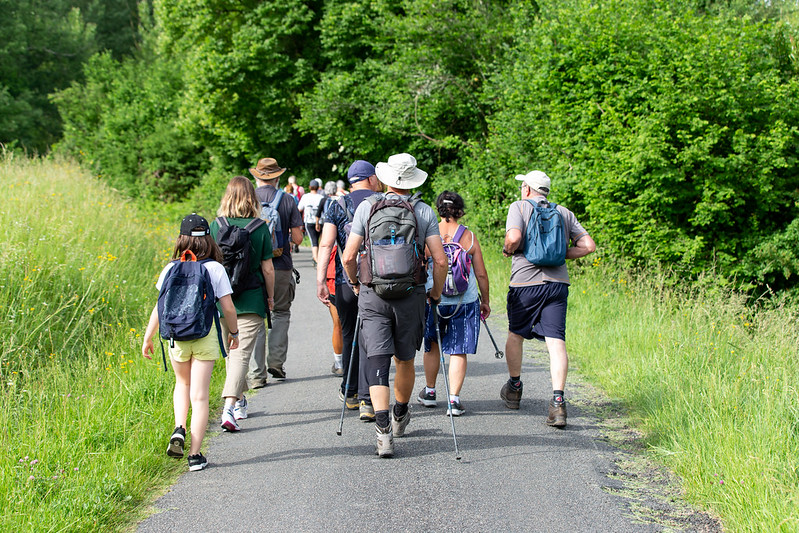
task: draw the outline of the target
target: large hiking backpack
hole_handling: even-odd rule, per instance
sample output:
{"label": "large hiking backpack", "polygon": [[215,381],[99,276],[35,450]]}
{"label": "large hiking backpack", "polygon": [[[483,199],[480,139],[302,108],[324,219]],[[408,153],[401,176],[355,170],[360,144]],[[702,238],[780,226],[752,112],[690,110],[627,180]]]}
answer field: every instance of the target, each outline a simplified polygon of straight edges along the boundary
{"label": "large hiking backpack", "polygon": [[460,224],[457,230],[451,241],[443,243],[444,251],[447,257],[448,263],[448,269],[442,293],[447,296],[456,296],[465,293],[468,288],[472,259],[465,249],[458,242],[467,228]]}
{"label": "large hiking backpack", "polygon": [[417,220],[413,208],[419,202],[418,193],[407,200],[396,194],[376,195],[366,199],[372,205],[367,220],[364,242],[364,256],[359,265],[359,280],[373,289],[377,295],[385,299],[396,299],[408,296],[416,285],[424,283],[423,243],[418,242]]}
{"label": "large hiking backpack", "polygon": [[217,317],[216,300],[209,272],[204,265],[208,260],[197,262],[195,254],[186,249],[179,260],[173,261],[173,266],[166,274],[159,293],[157,308],[161,338],[173,341],[195,340],[207,336]]}
{"label": "large hiking backpack", "polygon": [[234,297],[238,296],[247,290],[258,288],[262,286],[260,278],[250,270],[250,265],[251,236],[254,231],[266,223],[263,219],[255,218],[243,228],[230,224],[226,218],[221,216],[216,218],[219,229],[216,235],[216,240],[223,254],[223,265],[229,277]]}
{"label": "large hiking backpack", "polygon": [[271,235],[272,245],[273,257],[282,257],[283,249],[286,243],[286,239],[283,231],[282,224],[278,209],[281,201],[285,193],[281,190],[277,190],[276,194],[271,202],[262,202],[262,207],[260,216],[266,223]]}
{"label": "large hiking backpack", "polygon": [[559,266],[565,263],[566,253],[568,244],[563,219],[555,203],[542,201],[537,204],[528,199],[533,207],[533,213],[527,225],[524,246],[524,256],[531,263],[537,266]]}

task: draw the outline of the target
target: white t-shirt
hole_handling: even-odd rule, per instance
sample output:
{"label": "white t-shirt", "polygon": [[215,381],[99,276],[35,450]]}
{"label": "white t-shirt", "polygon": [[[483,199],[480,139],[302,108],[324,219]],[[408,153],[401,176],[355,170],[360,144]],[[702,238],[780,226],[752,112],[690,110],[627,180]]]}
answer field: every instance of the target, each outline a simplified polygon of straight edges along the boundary
{"label": "white t-shirt", "polygon": [[[203,263],[209,273],[215,296],[217,300],[224,296],[232,294],[232,288],[226,271],[220,263],[212,260]],[[174,262],[170,261],[161,272],[156,284],[156,288],[160,291],[167,272],[173,267]]]}
{"label": "white t-shirt", "polygon": [[303,213],[303,222],[307,224],[314,224],[316,221],[316,214],[319,204],[324,198],[322,195],[314,192],[310,192],[303,195],[297,207]]}

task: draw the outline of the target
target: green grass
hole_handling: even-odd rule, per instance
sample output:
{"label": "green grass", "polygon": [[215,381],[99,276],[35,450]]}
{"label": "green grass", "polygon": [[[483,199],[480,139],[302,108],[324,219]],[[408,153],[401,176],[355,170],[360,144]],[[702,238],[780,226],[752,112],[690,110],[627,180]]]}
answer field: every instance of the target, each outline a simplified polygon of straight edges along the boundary
{"label": "green grass", "polygon": [[[0,161],[2,232],[0,259],[0,389],[2,404],[0,408],[0,504],[0,531],[102,531],[123,529],[141,515],[152,498],[186,468],[184,461],[168,460],[164,452],[173,417],[171,395],[175,376],[164,372],[159,355],[149,362],[140,355],[141,335],[157,295],[153,283],[171,251],[177,225],[158,222],[165,217],[143,213],[97,182],[72,162],[22,159],[6,154]],[[219,364],[214,378],[217,385],[224,371]]]}

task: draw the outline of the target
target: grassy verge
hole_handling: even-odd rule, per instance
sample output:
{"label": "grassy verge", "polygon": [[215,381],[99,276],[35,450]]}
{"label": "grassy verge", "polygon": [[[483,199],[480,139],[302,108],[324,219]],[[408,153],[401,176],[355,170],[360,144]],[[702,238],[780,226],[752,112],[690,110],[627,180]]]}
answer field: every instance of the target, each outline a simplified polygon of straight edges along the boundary
{"label": "grassy verge", "polygon": [[[152,496],[185,469],[185,463],[167,459],[164,449],[172,424],[172,372],[164,373],[159,356],[151,362],[140,357],[141,334],[157,295],[153,283],[171,251],[176,225],[166,227],[156,221],[165,218],[145,215],[68,162],[19,159],[7,154],[0,160],[2,249],[0,253],[0,374],[0,493],[0,531],[101,531],[122,529],[140,516]],[[217,389],[223,370],[219,364],[215,376]]]}

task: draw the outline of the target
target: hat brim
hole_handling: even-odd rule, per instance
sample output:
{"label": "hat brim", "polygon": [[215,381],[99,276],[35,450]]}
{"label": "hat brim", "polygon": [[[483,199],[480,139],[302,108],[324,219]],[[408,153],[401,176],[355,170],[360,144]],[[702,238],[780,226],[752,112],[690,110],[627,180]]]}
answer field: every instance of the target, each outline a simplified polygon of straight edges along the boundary
{"label": "hat brim", "polygon": [[266,181],[274,179],[280,176],[286,172],[287,168],[282,168],[278,171],[273,173],[262,174],[255,168],[250,168],[249,171],[254,178],[259,179]]}
{"label": "hat brim", "polygon": [[390,187],[398,189],[408,190],[416,188],[422,185],[428,177],[428,173],[417,168],[413,168],[413,176],[404,176],[400,179],[399,173],[385,162],[379,162],[375,168],[376,175],[379,181]]}

